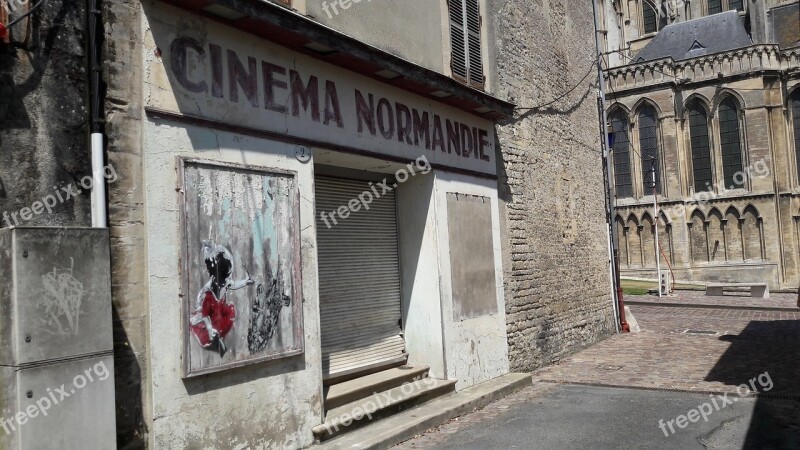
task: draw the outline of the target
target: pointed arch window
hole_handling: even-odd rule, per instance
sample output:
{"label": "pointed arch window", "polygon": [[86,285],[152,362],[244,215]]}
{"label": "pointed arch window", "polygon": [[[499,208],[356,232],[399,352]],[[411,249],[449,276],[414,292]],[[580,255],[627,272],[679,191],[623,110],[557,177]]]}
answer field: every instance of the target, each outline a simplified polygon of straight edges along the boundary
{"label": "pointed arch window", "polygon": [[743,188],[744,186],[737,184],[735,175],[743,170],[743,161],[740,131],[739,113],[739,109],[736,103],[730,97],[722,101],[719,107],[718,111],[720,135],[720,144],[722,156],[724,182],[726,189],[730,189]]}
{"label": "pointed arch window", "polygon": [[734,10],[741,11],[745,11],[745,5],[743,0],[708,0],[707,3],[708,14],[710,15],[719,13],[723,11]]}
{"label": "pointed arch window", "polygon": [[655,171],[656,189],[656,193],[661,193],[661,181],[660,166],[657,116],[655,108],[649,105],[643,107],[640,111],[638,116],[639,138],[643,184],[645,193],[651,193],[653,188],[652,185],[653,171]]}
{"label": "pointed arch window", "polygon": [[613,153],[614,171],[615,190],[617,198],[625,198],[632,197],[632,173],[630,159],[630,142],[628,134],[629,126],[627,118],[621,111],[612,116],[610,121],[613,145],[612,149]]}
{"label": "pointed arch window", "polygon": [[798,169],[798,177],[800,180],[800,89],[796,89],[791,98],[791,105],[790,105],[792,117],[792,123],[794,134],[794,139],[796,158]]}
{"label": "pointed arch window", "polygon": [[650,0],[642,0],[643,30],[645,34],[654,32],[658,31],[658,14],[655,7],[654,3]]}
{"label": "pointed arch window", "polygon": [[743,0],[729,0],[728,3],[728,9],[730,10],[734,10],[743,11],[744,9],[744,5]]}
{"label": "pointed arch window", "polygon": [[695,192],[705,191],[707,186],[713,184],[713,174],[709,133],[708,118],[706,111],[699,103],[695,101],[688,107],[688,114],[694,186]]}

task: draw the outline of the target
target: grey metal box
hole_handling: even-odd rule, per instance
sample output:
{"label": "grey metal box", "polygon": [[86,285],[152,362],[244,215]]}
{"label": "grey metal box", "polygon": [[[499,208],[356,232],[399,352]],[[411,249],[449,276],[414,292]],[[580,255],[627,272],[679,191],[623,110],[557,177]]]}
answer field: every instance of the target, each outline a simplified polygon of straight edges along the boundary
{"label": "grey metal box", "polygon": [[17,450],[50,449],[78,449],[95,450],[116,448],[113,356],[107,355],[48,364],[38,365],[26,368],[0,367],[0,375],[4,381],[0,395],[0,412],[0,448]]}
{"label": "grey metal box", "polygon": [[32,228],[0,229],[0,347],[0,365],[16,366],[44,361],[110,352],[113,348],[112,333],[109,240],[108,230],[83,228]]}

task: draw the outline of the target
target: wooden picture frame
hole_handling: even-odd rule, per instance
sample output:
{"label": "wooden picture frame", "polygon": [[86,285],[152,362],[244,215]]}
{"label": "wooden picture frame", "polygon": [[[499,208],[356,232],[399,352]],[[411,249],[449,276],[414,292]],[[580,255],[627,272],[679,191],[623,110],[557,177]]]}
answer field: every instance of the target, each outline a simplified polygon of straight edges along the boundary
{"label": "wooden picture frame", "polygon": [[300,244],[300,196],[296,172],[279,169],[193,158],[177,157],[181,247],[181,300],[184,377],[191,377],[303,354],[304,350],[302,278]]}

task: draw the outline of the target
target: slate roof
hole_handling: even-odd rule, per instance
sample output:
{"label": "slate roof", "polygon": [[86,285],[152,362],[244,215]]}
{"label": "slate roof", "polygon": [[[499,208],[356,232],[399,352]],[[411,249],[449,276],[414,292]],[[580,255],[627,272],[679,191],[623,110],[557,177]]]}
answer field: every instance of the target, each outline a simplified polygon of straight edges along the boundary
{"label": "slate roof", "polygon": [[684,22],[671,24],[663,28],[633,59],[634,63],[670,57],[677,61],[731,50],[749,46],[752,42],[737,11],[728,11]]}

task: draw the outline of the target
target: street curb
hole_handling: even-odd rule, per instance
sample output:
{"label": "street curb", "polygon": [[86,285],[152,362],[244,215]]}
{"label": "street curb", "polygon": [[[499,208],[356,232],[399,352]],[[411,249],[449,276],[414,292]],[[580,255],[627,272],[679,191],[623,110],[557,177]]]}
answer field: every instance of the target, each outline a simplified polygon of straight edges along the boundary
{"label": "street curb", "polygon": [[315,449],[386,449],[442,424],[456,417],[462,416],[532,384],[533,380],[530,373],[512,373],[472,386],[454,394],[439,398],[387,418],[375,422],[369,425],[313,447]]}
{"label": "street curb", "polygon": [[625,300],[626,305],[652,306],[671,307],[695,308],[714,309],[750,310],[761,311],[788,312],[798,312],[800,309],[788,307],[775,307],[743,306],[723,305],[701,304],[678,303],[674,302],[651,302],[631,300]]}

